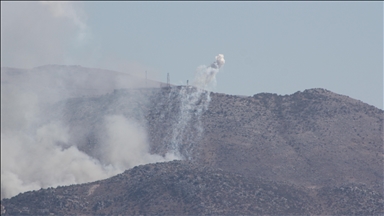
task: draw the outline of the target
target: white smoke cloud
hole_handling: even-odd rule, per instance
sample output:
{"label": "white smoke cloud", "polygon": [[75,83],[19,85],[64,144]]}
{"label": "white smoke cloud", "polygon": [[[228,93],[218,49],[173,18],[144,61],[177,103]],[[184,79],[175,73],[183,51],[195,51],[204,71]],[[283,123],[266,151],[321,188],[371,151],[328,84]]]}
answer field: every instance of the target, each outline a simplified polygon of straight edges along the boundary
{"label": "white smoke cloud", "polygon": [[[110,90],[118,86],[128,88],[142,84],[122,76],[116,80],[93,74],[88,72],[80,74],[75,71],[53,71],[49,68],[42,72],[38,69],[4,72],[1,67],[2,82],[1,87],[1,198],[8,198],[29,190],[35,190],[41,188],[88,182],[106,178],[139,164],[179,159],[175,154],[168,153],[164,156],[149,154],[149,146],[147,142],[145,128],[138,127],[138,123],[127,119],[121,115],[113,116],[106,116],[104,124],[107,137],[98,147],[102,155],[97,158],[80,150],[79,143],[73,142],[74,138],[67,125],[60,119],[50,119],[47,115],[52,109],[52,105],[59,101],[63,101],[71,97]],[[83,46],[92,39],[85,14],[81,9],[78,2],[1,2],[1,26],[2,30],[1,55],[2,66],[21,68],[29,68],[49,64],[75,64],[79,56],[73,56],[73,50],[84,49],[82,60],[87,56],[92,56],[93,50]],[[56,106],[55,111],[60,113],[64,106]],[[150,85],[156,86],[154,82]]]}
{"label": "white smoke cloud", "polygon": [[216,85],[216,75],[219,71],[219,70],[225,63],[224,55],[222,54],[218,54],[215,58],[215,62],[214,62],[208,67],[204,65],[198,67],[196,73],[193,85],[199,88],[207,90],[212,90]]}
{"label": "white smoke cloud", "polygon": [[1,198],[7,198],[29,190],[36,190],[41,188],[80,183],[86,182],[109,177],[119,171],[102,165],[99,161],[78,150],[76,146],[71,146],[68,148],[64,149],[58,144],[67,142],[69,138],[67,128],[63,127],[59,122],[52,122],[38,128],[33,135],[24,134],[23,131],[18,132],[14,131],[1,133],[1,147],[2,151],[1,176]]}
{"label": "white smoke cloud", "polygon": [[121,170],[125,170],[127,167],[131,167],[142,164],[165,161],[176,159],[180,159],[176,155],[168,154],[164,157],[157,155],[148,154],[150,147],[146,139],[147,135],[145,130],[139,123],[132,120],[128,121],[124,116],[120,115],[105,116],[106,125],[105,123],[106,130],[108,135],[101,150],[103,163],[111,165]]}
{"label": "white smoke cloud", "polygon": [[[71,80],[67,77],[70,73],[62,71],[62,67],[57,71],[38,71],[43,69],[36,69],[9,73],[2,70],[2,82],[4,77],[13,84],[1,84],[1,91],[1,193],[1,198],[7,198],[28,190],[89,182],[109,177],[137,165],[148,163],[173,160],[182,158],[191,159],[193,155],[193,145],[202,133],[203,129],[200,120],[201,114],[207,109],[210,101],[209,92],[202,89],[215,82],[215,75],[225,62],[223,55],[218,55],[214,63],[217,67],[211,66],[202,68],[195,79],[200,81],[202,88],[191,89],[186,86],[179,91],[181,102],[180,115],[174,129],[169,151],[165,156],[155,155],[150,154],[145,128],[138,122],[128,119],[121,115],[107,115],[104,119],[104,129],[106,136],[97,146],[100,157],[96,157],[79,150],[78,143],[74,143],[67,125],[63,124],[61,119],[50,119],[46,116],[47,110],[52,109],[52,104],[66,99],[72,95],[77,95],[76,88],[80,86],[87,87],[90,75],[95,84],[94,88],[104,89],[103,83],[110,88],[117,84],[122,85],[118,82],[105,84],[105,78],[88,73],[88,75],[73,73]],[[194,126],[197,130],[196,137],[185,140],[184,133],[193,118],[197,120]],[[56,106],[55,110],[59,113],[61,108]],[[19,78],[14,74],[22,74]],[[45,88],[41,87],[42,82]]]}
{"label": "white smoke cloud", "polygon": [[178,100],[180,100],[180,109],[179,113],[177,117],[177,121],[173,125],[172,130],[172,134],[169,146],[168,147],[169,151],[182,158],[190,160],[195,157],[194,153],[195,145],[201,137],[203,130],[201,119],[203,112],[207,110],[210,100],[210,96],[209,92],[203,90],[198,88],[191,88],[188,86],[183,86],[179,89],[174,87],[170,93],[171,95],[175,94],[178,95]]}
{"label": "white smoke cloud", "polygon": [[[220,54],[215,57],[215,62],[208,67],[204,65],[198,67],[193,84],[197,88],[191,88],[188,86],[181,87],[180,89],[174,89],[169,93],[178,95],[178,99],[180,100],[180,111],[176,122],[173,126],[172,135],[168,149],[184,159],[193,159],[194,155],[195,144],[199,141],[204,130],[201,121],[201,117],[204,111],[208,109],[211,100],[210,95],[210,91],[216,86],[216,75],[225,62],[223,54]],[[194,134],[193,137],[186,137],[186,134]],[[195,128],[195,132],[188,131]],[[190,122],[194,122],[192,128]]]}
{"label": "white smoke cloud", "polygon": [[107,178],[122,172],[137,165],[149,163],[167,161],[179,159],[176,155],[169,153],[164,157],[157,155],[148,154],[149,148],[146,138],[145,129],[139,127],[134,123],[130,122],[122,116],[107,116],[105,125],[107,132],[108,139],[103,142],[100,149],[103,154],[100,160],[92,157],[81,151],[74,144],[68,143],[70,136],[68,132],[68,128],[59,122],[51,122],[36,129],[35,134],[27,134],[26,131],[1,131],[1,198],[8,198],[26,191],[49,187],[55,187],[61,185],[66,185],[84,183]]}
{"label": "white smoke cloud", "polygon": [[[95,85],[93,87],[99,89],[106,87],[113,89],[114,83],[109,79],[107,83],[100,80],[107,80],[102,76],[90,73],[86,76],[80,73],[74,73],[71,78],[78,82],[67,82],[66,75],[71,73],[60,70],[67,67],[59,67],[58,72],[52,69],[47,73],[40,73],[39,69],[23,72],[8,71],[2,67],[2,77],[12,83],[2,83],[1,88],[1,192],[1,198],[8,198],[26,191],[49,187],[82,183],[103,179],[117,174],[136,165],[179,159],[176,155],[169,153],[164,156],[148,154],[150,147],[147,141],[146,128],[139,122],[128,119],[121,115],[107,115],[103,112],[95,114],[105,116],[102,128],[106,136],[95,147],[101,156],[95,156],[80,150],[79,145],[74,138],[68,125],[62,121],[67,117],[57,118],[52,118],[48,113],[56,112],[60,117],[64,115],[63,108],[65,100],[72,95],[77,95],[77,91],[84,91],[80,86],[87,87],[91,76]],[[119,104],[110,104],[110,109],[119,110]],[[42,82],[46,88],[40,88]],[[126,103],[130,102],[128,97]]]}
{"label": "white smoke cloud", "polygon": [[217,54],[219,55],[215,57],[216,61],[210,66],[213,67],[220,69],[225,63],[224,55],[222,54]]}

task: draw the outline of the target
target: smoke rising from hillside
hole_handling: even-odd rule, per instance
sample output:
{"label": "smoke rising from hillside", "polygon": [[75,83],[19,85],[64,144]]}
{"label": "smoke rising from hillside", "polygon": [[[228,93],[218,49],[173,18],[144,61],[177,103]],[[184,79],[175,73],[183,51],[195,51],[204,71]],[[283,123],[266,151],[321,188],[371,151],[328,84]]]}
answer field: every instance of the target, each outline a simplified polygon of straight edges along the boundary
{"label": "smoke rising from hillside", "polygon": [[111,165],[120,172],[131,167],[142,164],[166,161],[177,159],[180,159],[172,153],[168,153],[163,157],[159,155],[153,155],[149,154],[149,147],[145,130],[139,123],[132,120],[128,121],[123,115],[111,115],[104,118],[106,122],[105,127],[108,135],[100,149],[103,153],[101,156],[101,161],[105,164]]}
{"label": "smoke rising from hillside", "polygon": [[[170,93],[171,95],[175,94],[178,95],[178,100],[180,100],[180,108],[177,120],[173,126],[171,141],[169,149],[177,155],[186,159],[193,159],[194,150],[194,146],[199,140],[204,130],[201,121],[202,114],[208,109],[211,98],[210,97],[210,92],[216,85],[216,75],[225,62],[223,54],[220,54],[215,57],[216,61],[209,66],[198,66],[193,84],[192,85],[196,87],[183,86],[179,89],[173,89]],[[189,131],[193,129],[193,132]]]}
{"label": "smoke rising from hillside", "polygon": [[[75,66],[68,67],[55,65],[51,65],[30,69],[1,68],[1,198],[11,197],[21,192],[47,187],[80,183],[106,178],[139,164],[176,159],[171,153],[163,156],[148,154],[149,148],[146,138],[145,126],[137,128],[138,122],[121,115],[111,115],[106,111],[100,110],[92,115],[105,119],[100,125],[104,130],[100,134],[101,142],[94,146],[96,154],[85,153],[82,137],[87,136],[87,130],[78,125],[73,125],[64,111],[68,104],[67,98],[102,95],[112,91],[116,88],[129,88],[140,87],[143,83],[131,76],[126,76],[115,72],[89,69]],[[95,45],[80,2],[2,2],[1,18],[2,34],[1,62],[4,67],[29,68],[50,64],[74,64],[78,63],[96,65],[98,60],[94,58],[99,43]],[[71,112],[85,112],[79,119],[87,119],[89,109],[84,110],[71,110]],[[155,87],[158,83],[148,81],[148,86]],[[108,108],[119,110],[115,103]]]}
{"label": "smoke rising from hillside", "polygon": [[[29,190],[36,190],[42,188],[89,182],[113,176],[137,165],[179,159],[174,155],[169,153],[164,156],[150,154],[145,125],[139,119],[135,120],[126,118],[123,114],[110,115],[106,110],[96,110],[91,107],[86,107],[81,111],[72,108],[67,99],[74,97],[84,96],[88,97],[97,93],[101,96],[119,86],[134,87],[135,85],[130,82],[123,85],[121,77],[109,73],[109,80],[94,71],[87,73],[80,73],[85,68],[77,67],[52,66],[36,68],[32,70],[10,70],[2,67],[1,102],[1,198],[8,198]],[[93,147],[99,154],[92,155],[80,149],[84,146],[82,140],[77,138],[78,135],[84,136],[85,131],[78,130],[74,133],[73,128],[78,128],[73,119],[68,121],[68,111],[73,112],[83,112],[75,121],[83,121],[90,116],[97,116],[104,120],[96,124],[102,129],[98,131],[100,140]],[[126,96],[124,101],[116,101],[107,105],[109,109],[121,113],[129,111],[123,106],[131,102],[130,96]],[[144,95],[139,95],[141,101],[145,101]]]}
{"label": "smoke rising from hillside", "polygon": [[201,89],[188,86],[183,86],[180,88],[173,88],[170,93],[170,95],[176,95],[177,99],[180,103],[179,106],[179,110],[177,114],[176,122],[173,123],[172,130],[172,135],[170,138],[169,148],[168,146],[169,151],[182,158],[187,160],[193,159],[195,145],[201,137],[203,130],[201,119],[203,112],[207,110],[210,100],[209,92],[205,91]]}
{"label": "smoke rising from hillside", "polygon": [[223,66],[225,62],[223,54],[219,54],[215,57],[216,61],[214,62],[209,66],[207,66],[203,65],[198,67],[196,73],[195,78],[192,84],[193,85],[197,87],[206,90],[212,90],[215,88],[216,84],[216,75],[219,71],[219,69]]}
{"label": "smoke rising from hillside", "polygon": [[[1,135],[2,160],[1,165],[1,198],[6,198],[14,196],[21,192],[60,185],[76,184],[93,181],[109,177],[137,165],[148,163],[181,159],[192,159],[194,146],[199,139],[203,131],[200,119],[203,112],[208,109],[210,99],[209,92],[201,88],[196,88],[189,86],[183,87],[179,90],[173,89],[177,93],[181,103],[178,121],[174,124],[171,142],[168,148],[168,152],[163,156],[150,154],[145,125],[141,122],[142,118],[135,119],[129,119],[123,114],[126,108],[131,102],[129,97],[119,98],[108,104],[107,109],[95,110],[90,107],[82,111],[74,110],[68,102],[67,98],[85,96],[102,95],[116,88],[138,87],[138,83],[126,78],[126,83],[122,77],[109,72],[107,78],[98,70],[89,71],[81,67],[73,66],[54,66],[37,67],[31,70],[19,70],[2,68],[1,103],[2,118]],[[69,105],[70,111],[83,113],[77,119],[86,119],[88,115],[102,117],[99,127],[98,143],[94,147],[94,154],[90,154],[81,149],[85,146],[81,142],[87,130],[83,130],[82,126],[70,125],[74,120],[67,120],[68,110],[64,111]],[[209,87],[215,80],[215,75],[224,62],[223,56],[219,56],[214,64],[219,67],[207,67],[203,70],[198,71],[196,79],[204,78],[203,87]],[[192,137],[186,137],[186,130],[195,130]],[[145,103],[143,95],[135,96]],[[112,115],[106,110],[115,110],[116,114]]]}

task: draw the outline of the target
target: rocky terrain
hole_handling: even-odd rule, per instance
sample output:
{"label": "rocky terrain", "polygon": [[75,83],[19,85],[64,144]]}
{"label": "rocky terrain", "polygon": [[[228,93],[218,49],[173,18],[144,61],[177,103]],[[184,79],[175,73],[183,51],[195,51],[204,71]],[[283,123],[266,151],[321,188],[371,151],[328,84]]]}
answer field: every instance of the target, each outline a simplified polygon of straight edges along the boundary
{"label": "rocky terrain", "polygon": [[[383,111],[354,99],[322,89],[310,89],[290,95],[282,96],[274,94],[263,93],[247,97],[210,93],[211,100],[207,110],[198,115],[192,109],[190,119],[182,134],[182,144],[191,149],[190,156],[195,160],[213,167],[248,176],[261,177],[275,181],[285,181],[298,185],[304,185],[308,187],[336,186],[348,183],[366,184],[371,187],[381,187],[383,178]],[[91,152],[92,146],[97,144],[97,139],[102,133],[102,128],[96,129],[101,123],[104,114],[120,114],[140,122],[148,128],[148,134],[153,153],[165,154],[169,147],[169,143],[180,116],[180,98],[173,90],[166,88],[161,89],[131,90],[117,90],[113,93],[95,98],[81,98],[68,100],[65,106],[64,117],[78,138],[77,142],[89,145],[82,150]],[[196,135],[199,124],[203,130],[201,136]]]}
{"label": "rocky terrain", "polygon": [[[286,215],[384,215],[383,188],[383,138],[384,111],[360,101],[322,89],[311,89],[289,95],[262,93],[247,97],[209,92],[189,86],[175,86],[167,87],[163,84],[144,85],[128,88],[124,85],[117,88],[116,80],[111,80],[109,88],[97,93],[72,92],[64,99],[56,102],[51,106],[46,106],[39,124],[55,120],[61,121],[69,127],[70,143],[75,143],[78,149],[95,158],[101,158],[103,153],[99,147],[105,138],[104,116],[121,115],[147,129],[147,138],[152,154],[165,155],[169,151],[177,152],[184,160],[137,166],[111,178],[90,183],[27,192],[1,201],[2,214],[84,214],[88,215],[103,214],[195,214],[216,214],[237,215],[241,214]],[[12,79],[2,76],[2,86]]]}
{"label": "rocky terrain", "polygon": [[209,214],[220,215],[313,215],[335,214],[340,215],[368,215],[384,213],[382,206],[384,201],[382,194],[373,191],[362,186],[351,185],[340,187],[313,189],[308,189],[290,185],[263,180],[259,178],[247,178],[243,176],[185,161],[171,161],[173,162],[160,163],[137,166],[118,175],[108,179],[85,184],[45,189],[24,193],[10,199],[2,200],[3,210],[2,214],[7,215],[17,214],[32,215],[52,214],[57,215],[103,215],[107,214],[120,215],[205,215]]}
{"label": "rocky terrain", "polygon": [[234,96],[214,94],[208,111],[204,113],[203,119],[209,119],[204,122],[204,131],[205,135],[201,142],[202,153],[200,159],[214,166],[246,175],[261,176],[270,180],[285,181],[295,184],[311,187],[330,185],[340,185],[344,183],[362,183],[372,186],[382,185],[383,175],[383,111],[356,100],[321,89],[309,89],[292,95],[282,96],[274,94],[258,94],[251,97],[243,98]]}

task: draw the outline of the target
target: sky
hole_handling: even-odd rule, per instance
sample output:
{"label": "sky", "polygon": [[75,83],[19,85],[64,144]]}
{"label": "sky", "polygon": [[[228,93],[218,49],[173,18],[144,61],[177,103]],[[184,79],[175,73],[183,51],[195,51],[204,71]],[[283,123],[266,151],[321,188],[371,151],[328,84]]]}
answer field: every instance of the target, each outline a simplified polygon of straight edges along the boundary
{"label": "sky", "polygon": [[185,85],[188,80],[193,80],[197,68],[202,65],[210,65],[218,54],[223,54],[226,62],[217,75],[217,85],[214,91],[234,95],[243,95],[250,96],[264,92],[286,95],[312,88],[323,88],[339,94],[346,95],[383,109],[383,32],[383,2],[224,2],[130,2],[7,2],[1,1],[1,67],[31,68],[48,64],[79,65],[86,67],[109,69],[144,77],[146,70],[149,79],[166,82],[168,72],[172,84]]}

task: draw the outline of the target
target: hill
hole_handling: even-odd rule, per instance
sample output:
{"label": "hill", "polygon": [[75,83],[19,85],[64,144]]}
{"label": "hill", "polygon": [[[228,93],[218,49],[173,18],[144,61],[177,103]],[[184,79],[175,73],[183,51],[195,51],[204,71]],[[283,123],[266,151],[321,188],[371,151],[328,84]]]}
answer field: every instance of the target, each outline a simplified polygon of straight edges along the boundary
{"label": "hill", "polygon": [[[185,158],[193,159],[209,166],[248,176],[261,177],[275,181],[285,181],[298,185],[304,185],[308,187],[336,186],[348,183],[366,184],[371,187],[382,188],[383,142],[383,111],[360,101],[322,89],[312,89],[285,96],[265,93],[257,94],[251,97],[243,97],[214,93],[210,93],[210,101],[194,106],[185,103],[181,91],[183,87],[175,87],[171,89],[124,90],[116,91],[112,94],[90,99],[74,99],[67,102],[64,112],[68,123],[74,131],[73,137],[81,137],[75,142],[84,144],[84,151],[94,154],[91,149],[103,135],[102,128],[98,128],[104,115],[119,114],[142,123],[146,127],[151,148],[151,153],[164,154],[171,150],[181,152]],[[177,142],[177,146],[172,146],[172,142]],[[87,115],[89,120],[82,118]]]}
{"label": "hill", "polygon": [[[383,138],[383,110],[346,96],[337,94],[324,89],[310,89],[290,95],[262,93],[247,97],[215,93],[189,86],[168,86],[155,82],[150,86],[141,79],[97,69],[89,69],[76,66],[45,66],[29,70],[2,68],[2,104],[2,134],[13,135],[11,146],[7,146],[7,158],[18,158],[17,164],[24,165],[29,168],[21,172],[8,162],[6,169],[8,177],[16,177],[24,184],[41,182],[40,187],[59,184],[61,179],[70,179],[64,182],[88,183],[93,169],[81,170],[83,160],[105,176],[125,172],[110,178],[89,183],[31,191],[0,201],[5,214],[229,214],[301,214],[374,215],[383,214]],[[60,164],[62,160],[71,162],[70,170],[65,163],[59,168],[49,164]],[[42,147],[34,146],[34,140],[43,140]],[[4,163],[2,164],[2,190],[3,184]],[[183,161],[170,161],[173,157]],[[128,81],[120,82],[123,76]],[[51,122],[60,122],[60,126]],[[25,159],[31,157],[33,162]],[[24,149],[25,153],[17,154]]]}
{"label": "hill", "polygon": [[10,199],[2,200],[3,210],[2,214],[6,215],[10,214],[37,215],[47,214],[54,215],[70,214],[77,215],[104,215],[108,214],[119,215],[153,214],[160,215],[205,215],[209,214],[232,215],[253,214],[282,215],[326,214],[349,215],[363,215],[383,213],[383,195],[360,186],[346,186],[338,188],[323,188],[319,190],[311,190],[264,180],[257,178],[249,178],[220,170],[202,166],[186,161],[173,161],[171,162],[151,164],[135,167],[109,179],[78,185],[44,189],[24,193]]}

